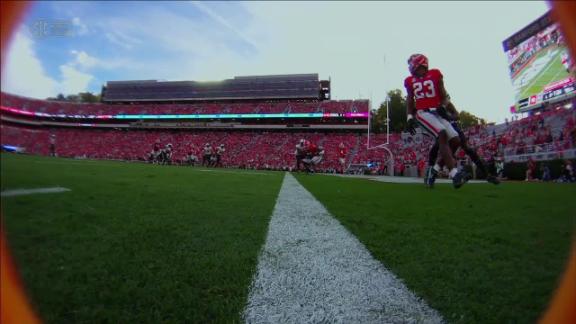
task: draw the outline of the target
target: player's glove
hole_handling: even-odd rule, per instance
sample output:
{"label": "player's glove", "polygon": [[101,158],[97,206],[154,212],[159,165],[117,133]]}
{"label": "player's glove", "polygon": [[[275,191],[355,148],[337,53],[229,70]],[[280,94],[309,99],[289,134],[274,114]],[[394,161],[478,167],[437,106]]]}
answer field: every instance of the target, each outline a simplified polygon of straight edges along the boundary
{"label": "player's glove", "polygon": [[450,114],[448,112],[444,106],[440,106],[440,107],[436,109],[436,113],[441,117],[444,119],[449,121],[454,120]]}
{"label": "player's glove", "polygon": [[411,135],[415,135],[416,133],[417,123],[416,121],[410,113],[407,117],[407,124],[406,129]]}
{"label": "player's glove", "polygon": [[455,115],[447,110],[445,107],[446,106],[440,106],[436,111],[439,116],[451,122],[453,121],[457,121],[459,119],[457,115]]}

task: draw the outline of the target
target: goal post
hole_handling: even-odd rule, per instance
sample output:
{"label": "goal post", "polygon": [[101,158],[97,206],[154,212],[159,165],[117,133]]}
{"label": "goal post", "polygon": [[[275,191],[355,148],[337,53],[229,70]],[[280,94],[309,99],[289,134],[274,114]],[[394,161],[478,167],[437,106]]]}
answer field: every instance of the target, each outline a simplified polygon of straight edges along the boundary
{"label": "goal post", "polygon": [[374,150],[381,149],[387,152],[388,157],[385,161],[381,161],[387,165],[387,172],[389,176],[394,176],[394,156],[392,152],[388,146],[390,145],[390,128],[389,107],[389,103],[390,99],[387,95],[385,100],[386,110],[386,142],[374,145],[373,140],[371,144],[371,140],[371,126],[372,104],[373,100],[371,98],[369,101],[368,126],[367,124],[367,135],[366,150]]}

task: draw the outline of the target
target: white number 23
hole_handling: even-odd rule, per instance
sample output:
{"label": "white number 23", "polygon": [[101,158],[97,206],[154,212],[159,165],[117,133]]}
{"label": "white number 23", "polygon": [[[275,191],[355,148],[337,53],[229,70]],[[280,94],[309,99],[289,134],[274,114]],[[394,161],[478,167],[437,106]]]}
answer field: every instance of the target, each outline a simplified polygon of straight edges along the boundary
{"label": "white number 23", "polygon": [[436,92],[434,87],[434,83],[430,80],[426,80],[423,82],[417,82],[413,83],[414,94],[416,99],[420,99],[425,97],[430,98],[432,98],[436,96]]}

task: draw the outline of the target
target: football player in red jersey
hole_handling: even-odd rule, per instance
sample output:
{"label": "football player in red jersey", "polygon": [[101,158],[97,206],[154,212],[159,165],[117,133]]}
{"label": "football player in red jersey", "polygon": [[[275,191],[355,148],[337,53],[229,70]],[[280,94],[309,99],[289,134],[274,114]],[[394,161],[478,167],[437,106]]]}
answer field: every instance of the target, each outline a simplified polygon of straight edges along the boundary
{"label": "football player in red jersey", "polygon": [[307,174],[316,172],[314,166],[318,165],[322,161],[324,153],[324,149],[308,141],[306,141],[305,157],[302,161],[306,169]]}
{"label": "football player in red jersey", "polygon": [[458,147],[460,143],[458,134],[447,120],[438,115],[437,109],[450,103],[444,86],[442,73],[437,69],[429,69],[427,57],[421,54],[412,54],[408,60],[409,69],[411,76],[407,77],[404,82],[407,93],[407,113],[408,129],[414,136],[417,125],[423,128],[425,132],[437,139],[439,143],[439,148],[441,159],[450,171],[449,176],[452,180],[455,188],[460,188],[469,178],[465,172],[457,170],[450,146]]}

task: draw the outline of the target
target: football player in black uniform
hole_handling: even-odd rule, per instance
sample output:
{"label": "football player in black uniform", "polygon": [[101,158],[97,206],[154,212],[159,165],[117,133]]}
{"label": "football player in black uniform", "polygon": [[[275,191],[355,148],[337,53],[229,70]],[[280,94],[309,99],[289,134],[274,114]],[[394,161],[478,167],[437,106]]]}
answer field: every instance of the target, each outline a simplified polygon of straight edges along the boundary
{"label": "football player in black uniform", "polygon": [[203,150],[203,155],[202,166],[210,166],[211,162],[211,157],[213,153],[213,151],[211,145],[208,143],[206,143]]}
{"label": "football player in black uniform", "polygon": [[171,165],[172,159],[172,153],[173,155],[172,148],[172,144],[167,144],[163,150],[161,150],[160,156],[160,160],[162,165]]}
{"label": "football player in black uniform", "polygon": [[[458,122],[458,113],[453,104],[449,100],[447,105],[438,108],[437,113],[443,118],[449,121],[458,134],[460,139],[460,147],[473,162],[486,176],[486,180],[491,183],[498,185],[500,182],[497,177],[490,172],[486,166],[486,163],[480,158],[475,149],[469,146],[467,139]],[[440,166],[436,163],[439,149],[439,144],[437,140],[429,152],[428,166],[425,173],[424,181],[427,186],[431,188],[433,187],[440,170]],[[452,149],[454,153],[458,147]]]}

